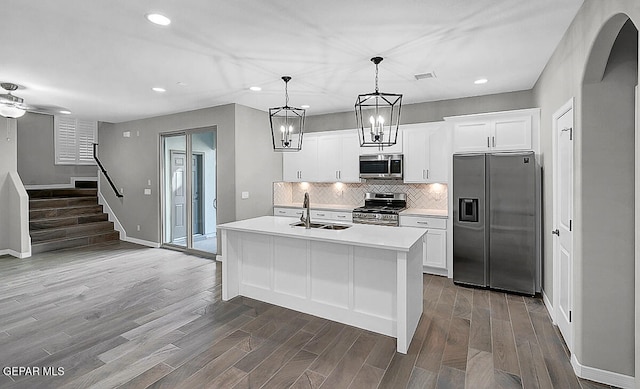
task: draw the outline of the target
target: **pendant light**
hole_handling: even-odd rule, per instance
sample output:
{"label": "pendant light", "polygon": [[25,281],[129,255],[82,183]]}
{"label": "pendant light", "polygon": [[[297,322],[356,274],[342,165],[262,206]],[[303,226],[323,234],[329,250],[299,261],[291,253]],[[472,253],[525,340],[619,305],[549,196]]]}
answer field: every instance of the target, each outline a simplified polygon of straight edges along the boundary
{"label": "pendant light", "polygon": [[288,83],[292,78],[289,76],[283,76],[282,79],[285,83],[285,106],[273,108],[269,109],[270,122],[272,137],[274,151],[288,152],[291,151],[300,151],[302,147],[303,131],[305,115],[304,109],[287,106],[289,102],[288,89]]}
{"label": "pendant light", "polygon": [[360,147],[377,147],[381,149],[386,146],[396,145],[402,98],[402,94],[395,94],[379,92],[378,83],[378,66],[383,59],[382,57],[374,57],[370,59],[375,65],[375,92],[358,95],[355,105],[356,120],[359,133],[360,143]]}

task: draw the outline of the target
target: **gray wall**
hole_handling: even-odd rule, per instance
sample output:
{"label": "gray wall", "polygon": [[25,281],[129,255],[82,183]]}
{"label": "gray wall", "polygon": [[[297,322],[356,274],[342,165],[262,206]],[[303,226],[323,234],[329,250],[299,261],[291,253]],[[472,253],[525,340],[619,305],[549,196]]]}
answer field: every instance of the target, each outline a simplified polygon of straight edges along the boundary
{"label": "gray wall", "polygon": [[[215,126],[217,127],[218,165],[218,198],[217,218],[219,223],[235,220],[235,129],[235,104],[221,106],[140,120],[114,124],[103,123],[99,128],[100,158],[118,188],[124,188],[124,197],[120,199],[116,197],[106,181],[101,177],[101,192],[116,215],[129,237],[160,243],[160,175],[160,134],[166,132]],[[147,180],[151,180],[152,196],[144,195],[143,191],[147,187]],[[125,131],[130,131],[132,137],[126,138],[122,136]],[[136,230],[137,225],[141,225],[141,231]]]}
{"label": "gray wall", "polygon": [[17,228],[9,223],[10,219],[9,215],[10,209],[10,205],[8,200],[9,194],[8,183],[9,179],[8,174],[17,169],[17,153],[16,130],[16,120],[8,120],[3,118],[0,122],[0,250],[8,249],[10,244],[9,239],[11,228]]}
{"label": "gray wall", "polygon": [[71,183],[71,177],[97,177],[97,167],[93,166],[59,165],[55,165],[53,116],[44,114],[28,113],[26,115],[18,119],[18,171],[25,185],[63,184],[67,185]]}
{"label": "gray wall", "polygon": [[[403,105],[401,112],[401,124],[409,124],[442,121],[444,117],[469,114],[531,108],[535,106],[534,96],[531,90],[505,93],[448,100]],[[305,131],[310,132],[349,129],[356,128],[355,115],[353,111],[312,116],[306,117]]]}
{"label": "gray wall", "polygon": [[[586,0],[562,40],[533,89],[536,103],[541,109],[541,141],[542,163],[545,170],[544,214],[545,224],[543,231],[545,242],[552,242],[552,201],[553,197],[552,124],[552,114],[574,96],[575,135],[574,142],[574,297],[573,311],[574,321],[574,353],[579,362],[586,366],[634,376],[633,357],[628,349],[633,346],[634,332],[629,330],[634,326],[632,311],[635,304],[632,279],[634,257],[625,252],[612,263],[612,257],[619,254],[611,245],[603,257],[590,251],[589,242],[601,241],[599,235],[616,222],[609,217],[599,220],[594,217],[599,211],[604,213],[619,204],[605,203],[599,195],[616,189],[596,182],[590,177],[621,174],[616,179],[627,176],[629,167],[628,150],[614,163],[627,165],[620,172],[611,169],[609,162],[601,167],[594,163],[599,159],[604,160],[618,151],[619,143],[593,131],[603,131],[601,124],[595,121],[600,114],[606,122],[607,131],[626,132],[624,138],[628,142],[628,117],[617,117],[605,108],[617,104],[616,100],[601,99],[599,106],[594,100],[586,101],[583,97],[590,87],[582,88],[585,70],[591,50],[598,34],[609,19],[620,13],[630,16],[636,25],[640,25],[640,11],[635,0],[606,1]],[[551,244],[546,244],[544,259],[544,290],[553,302],[553,256]],[[613,75],[605,82],[607,90],[612,86],[617,76]],[[601,271],[603,266],[622,267],[618,270]],[[613,317],[610,305],[618,306]],[[621,206],[629,207],[628,197]],[[606,47],[595,46],[597,50],[607,50]],[[589,109],[594,115],[585,116]]]}
{"label": "gray wall", "polygon": [[[162,132],[217,126],[217,220],[219,224],[246,218],[272,214],[272,182],[280,180],[282,169],[281,155],[272,151],[267,113],[235,104],[221,106],[117,124],[104,123],[99,127],[100,157],[118,188],[124,188],[124,198],[117,199],[106,183],[101,177],[101,191],[126,231],[128,237],[160,243],[160,204],[159,191],[160,152],[159,139]],[[142,194],[148,179],[152,180],[152,196]],[[241,191],[250,191],[250,199],[241,200]],[[131,131],[131,138],[123,138],[123,131]],[[141,231],[136,231],[136,225],[141,225]]]}
{"label": "gray wall", "polygon": [[[633,375],[634,344],[625,340],[634,337],[634,213],[629,211],[634,209],[634,165],[635,85],[638,78],[638,46],[637,31],[632,24],[627,24],[620,34],[612,51],[605,75],[601,82],[585,84],[583,88],[582,168],[583,195],[582,199],[583,235],[590,238],[583,240],[583,274],[597,276],[589,280],[582,290],[584,317],[606,318],[607,327],[593,320],[584,323],[584,356],[597,355],[599,359],[608,363],[604,368]],[[609,348],[603,350],[598,343],[589,339],[605,339],[612,333],[620,335],[609,340]],[[592,287],[601,283],[603,287]],[[614,365],[616,359],[621,360]]]}
{"label": "gray wall", "polygon": [[[272,215],[273,194],[272,182],[282,180],[282,153],[273,151],[268,113],[236,104],[236,162],[235,166],[236,180],[236,219],[240,220],[262,215]],[[249,192],[249,199],[241,199],[242,191]]]}

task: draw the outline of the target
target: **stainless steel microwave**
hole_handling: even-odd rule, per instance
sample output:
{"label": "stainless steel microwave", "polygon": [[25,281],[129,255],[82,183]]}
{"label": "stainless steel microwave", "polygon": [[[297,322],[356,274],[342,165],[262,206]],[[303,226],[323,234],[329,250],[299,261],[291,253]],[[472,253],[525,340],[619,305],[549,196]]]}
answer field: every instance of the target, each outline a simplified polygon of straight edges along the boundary
{"label": "stainless steel microwave", "polygon": [[365,179],[403,179],[403,154],[376,154],[374,155],[361,155],[359,161],[359,177]]}

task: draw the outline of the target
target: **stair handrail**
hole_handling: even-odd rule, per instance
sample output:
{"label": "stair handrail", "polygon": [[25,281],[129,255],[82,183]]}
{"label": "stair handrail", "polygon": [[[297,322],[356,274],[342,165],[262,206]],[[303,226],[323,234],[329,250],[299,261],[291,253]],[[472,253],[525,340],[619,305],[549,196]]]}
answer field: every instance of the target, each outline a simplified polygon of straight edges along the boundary
{"label": "stair handrail", "polygon": [[93,143],[93,157],[96,162],[116,195],[116,197],[121,198],[125,197],[117,190],[117,188],[108,174],[106,170],[99,159],[98,158],[97,153],[97,149],[98,143]]}

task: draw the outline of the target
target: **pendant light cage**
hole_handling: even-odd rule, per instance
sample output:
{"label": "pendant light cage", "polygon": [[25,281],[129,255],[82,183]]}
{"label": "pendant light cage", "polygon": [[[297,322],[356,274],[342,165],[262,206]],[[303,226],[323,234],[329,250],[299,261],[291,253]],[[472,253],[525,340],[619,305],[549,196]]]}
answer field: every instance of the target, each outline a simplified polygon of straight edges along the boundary
{"label": "pendant light cage", "polygon": [[400,114],[402,102],[402,94],[384,93],[379,91],[378,84],[378,65],[384,59],[380,57],[375,57],[370,60],[376,65],[375,92],[358,95],[355,105],[356,122],[359,134],[360,142],[360,147],[377,147],[381,149],[387,146],[391,146],[396,144],[400,120]]}
{"label": "pendant light cage", "polygon": [[288,106],[289,99],[288,94],[288,83],[291,79],[290,75],[281,77],[285,83],[285,106],[281,107],[269,108],[269,114],[272,138],[274,151],[285,152],[295,152],[301,150],[303,137],[305,116],[305,109]]}

